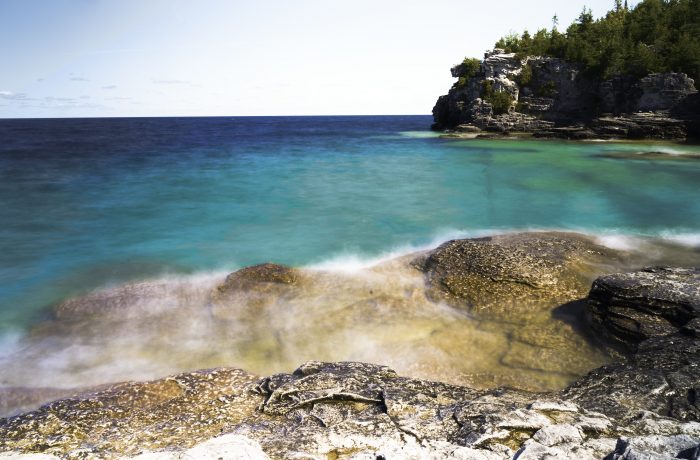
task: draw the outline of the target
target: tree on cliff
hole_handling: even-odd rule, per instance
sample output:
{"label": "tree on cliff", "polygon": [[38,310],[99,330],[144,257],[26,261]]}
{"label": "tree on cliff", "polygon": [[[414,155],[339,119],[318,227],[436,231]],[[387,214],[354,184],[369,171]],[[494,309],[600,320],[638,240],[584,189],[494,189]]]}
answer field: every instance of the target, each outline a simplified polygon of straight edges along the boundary
{"label": "tree on cliff", "polygon": [[641,76],[654,72],[672,71],[685,73],[696,80],[700,79],[700,0],[643,0],[632,9],[615,0],[614,8],[601,18],[595,20],[591,10],[585,7],[577,19],[561,34],[554,25],[552,30],[540,29],[533,35],[526,31],[520,36],[513,34],[501,38],[495,46],[522,55],[537,55],[557,57],[582,64],[586,72],[593,76],[605,78],[620,74]]}

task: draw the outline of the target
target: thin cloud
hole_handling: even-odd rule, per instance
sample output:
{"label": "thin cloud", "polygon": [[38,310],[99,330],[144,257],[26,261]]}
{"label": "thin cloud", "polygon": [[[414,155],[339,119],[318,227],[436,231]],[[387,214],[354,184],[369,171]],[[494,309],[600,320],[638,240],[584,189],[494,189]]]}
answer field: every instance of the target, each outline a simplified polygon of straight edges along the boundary
{"label": "thin cloud", "polygon": [[42,99],[40,105],[32,106],[34,107],[56,109],[110,109],[109,107],[99,104],[86,101],[84,95],[79,98],[47,96]]}
{"label": "thin cloud", "polygon": [[46,96],[42,99],[42,102],[51,106],[56,105],[64,107],[68,106],[72,106],[78,104],[79,100],[77,98],[67,97],[62,97]]}
{"label": "thin cloud", "polygon": [[117,85],[105,85],[107,86],[102,86],[102,89],[105,90],[112,90],[117,88]]}
{"label": "thin cloud", "polygon": [[28,100],[30,100],[29,99],[25,93],[15,93],[11,91],[0,91],[0,99],[17,101]]}
{"label": "thin cloud", "polygon": [[156,84],[176,85],[181,84],[192,84],[192,82],[187,80],[163,79],[165,80],[152,80],[153,83]]}
{"label": "thin cloud", "polygon": [[81,82],[85,82],[89,81],[89,79],[82,77],[71,77],[70,80],[72,81]]}

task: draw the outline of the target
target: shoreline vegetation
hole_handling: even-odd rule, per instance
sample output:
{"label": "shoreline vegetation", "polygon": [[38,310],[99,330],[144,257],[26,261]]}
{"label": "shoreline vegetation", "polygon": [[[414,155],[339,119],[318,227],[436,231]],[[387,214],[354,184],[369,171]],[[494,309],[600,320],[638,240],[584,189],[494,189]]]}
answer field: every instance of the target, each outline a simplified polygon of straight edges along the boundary
{"label": "shoreline vegetation", "polygon": [[585,8],[574,23],[563,32],[558,31],[556,16],[551,30],[542,29],[532,35],[526,30],[522,35],[512,34],[499,40],[492,51],[486,53],[483,60],[468,58],[450,70],[457,80],[447,95],[440,97],[433,110],[433,129],[458,134],[464,137],[523,135],[527,133],[537,138],[586,139],[656,139],[697,141],[700,137],[700,98],[695,83],[700,76],[700,4],[695,0],[662,1],[644,0],[631,9],[617,0],[614,10],[594,21],[591,11]]}
{"label": "shoreline vegetation", "polygon": [[[102,385],[93,389],[61,390],[70,397],[0,421],[0,452],[39,453],[66,458],[87,454],[100,458],[144,455],[166,459],[246,451],[255,458],[284,458],[292,454],[314,456],[409,458],[425,456],[472,458],[540,458],[547,455],[583,458],[629,458],[649,452],[673,457],[700,449],[700,413],[695,396],[700,362],[700,272],[696,269],[634,268],[676,262],[700,266],[698,250],[669,245],[666,254],[648,247],[623,251],[603,246],[586,235],[562,232],[533,232],[448,241],[431,250],[405,255],[376,265],[352,280],[327,273],[267,264],[240,269],[208,289],[209,313],[214,323],[245,339],[246,329],[259,341],[269,332],[273,348],[254,351],[264,360],[274,359],[274,336],[283,347],[294,343],[293,331],[314,328],[314,321],[323,329],[348,328],[370,332],[365,341],[391,324],[397,325],[434,303],[456,312],[462,311],[482,328],[489,320],[506,323],[509,342],[498,360],[514,370],[517,379],[494,381],[483,375],[470,383],[443,377],[435,381],[435,361],[426,374],[434,378],[416,378],[388,367],[358,362],[309,361],[292,373],[266,374],[228,368],[191,372],[149,382]],[[42,335],[58,330],[75,335],[91,330],[106,336],[120,324],[128,330],[143,322],[174,325],[178,313],[192,325],[202,321],[187,304],[162,312],[145,311],[137,299],[164,294],[163,286],[136,284],[73,299],[56,306],[54,320],[33,332],[27,347],[41,353]],[[483,335],[473,345],[458,342],[469,334],[460,322],[454,336],[432,324],[433,332],[414,343],[402,336],[400,327],[389,328],[399,347],[385,356],[416,358],[412,346],[438,338],[428,347],[469,348],[474,359],[487,342]],[[345,282],[346,306],[310,313],[310,298],[344,297],[333,289]],[[56,389],[13,389],[15,398],[24,397],[24,409],[57,395]],[[549,389],[529,383],[526,376],[567,374],[575,372]],[[609,364],[586,361],[588,343],[606,350],[614,358]],[[308,337],[326,347],[335,342],[313,330]],[[199,287],[179,286],[181,298],[190,300]],[[305,315],[300,323],[290,324],[291,316]],[[370,297],[359,302],[358,288]],[[229,330],[235,323],[244,326],[238,332]],[[255,319],[263,318],[264,327],[257,328]],[[295,309],[295,303],[307,305],[306,310]]]}

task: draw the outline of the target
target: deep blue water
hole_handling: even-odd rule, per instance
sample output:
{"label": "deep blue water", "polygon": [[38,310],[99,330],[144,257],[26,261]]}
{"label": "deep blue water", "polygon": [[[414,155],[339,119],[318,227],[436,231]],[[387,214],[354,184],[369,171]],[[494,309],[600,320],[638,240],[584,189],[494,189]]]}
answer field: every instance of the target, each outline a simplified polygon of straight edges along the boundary
{"label": "deep blue water", "polygon": [[604,233],[663,235],[697,245],[700,226],[700,161],[624,159],[601,156],[611,152],[668,151],[679,155],[700,150],[693,146],[535,141],[455,140],[439,138],[427,131],[430,116],[393,116],[389,117],[298,117],[0,120],[0,330],[25,327],[40,317],[53,302],[106,284],[173,273],[232,269],[265,261],[304,266],[347,255],[370,258],[402,247],[424,245],[457,232],[472,233],[496,229],[555,228]]}

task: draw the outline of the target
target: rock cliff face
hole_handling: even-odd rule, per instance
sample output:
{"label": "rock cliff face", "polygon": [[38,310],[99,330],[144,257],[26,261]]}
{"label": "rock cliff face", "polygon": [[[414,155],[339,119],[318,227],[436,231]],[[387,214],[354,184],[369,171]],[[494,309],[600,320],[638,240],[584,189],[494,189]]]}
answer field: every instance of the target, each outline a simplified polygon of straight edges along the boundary
{"label": "rock cliff face", "polygon": [[[506,133],[513,132],[533,133],[539,137],[587,138],[634,138],[683,139],[687,137],[697,137],[700,112],[697,102],[697,92],[694,81],[684,74],[676,73],[652,74],[640,79],[622,76],[601,82],[584,74],[578,65],[548,57],[522,57],[496,49],[486,54],[477,71],[472,73],[464,63],[452,68],[452,75],[459,80],[446,95],[440,97],[433,109],[434,129],[463,131],[472,133],[482,131]],[[494,93],[507,93],[506,107],[494,107]]]}

